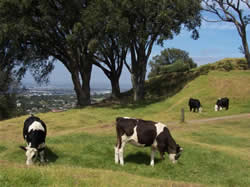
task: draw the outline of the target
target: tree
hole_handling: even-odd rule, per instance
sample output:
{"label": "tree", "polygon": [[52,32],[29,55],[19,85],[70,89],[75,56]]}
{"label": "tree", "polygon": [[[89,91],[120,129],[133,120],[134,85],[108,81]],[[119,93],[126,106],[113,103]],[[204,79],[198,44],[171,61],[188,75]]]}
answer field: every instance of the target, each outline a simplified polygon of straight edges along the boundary
{"label": "tree", "polygon": [[0,120],[5,119],[11,117],[15,113],[16,109],[16,104],[15,89],[14,91],[15,86],[16,86],[14,77],[12,73],[13,69],[9,67],[4,67],[3,63],[3,59],[1,54],[0,60],[1,64],[0,62]]}
{"label": "tree", "polygon": [[[94,64],[101,69],[110,81],[112,88],[112,97],[119,98],[120,96],[120,86],[119,81],[123,68],[124,62],[126,59],[128,49],[127,45],[123,43],[123,34],[117,31],[117,27],[119,24],[118,28],[122,28],[123,22],[119,19],[120,17],[119,12],[117,12],[117,8],[113,4],[108,1],[99,0],[95,0],[90,3],[87,10],[85,12],[85,22],[88,29],[98,31],[92,43],[91,48],[95,53],[95,60]],[[110,17],[114,17],[117,19],[110,19]]]}
{"label": "tree", "polygon": [[[158,0],[159,1],[151,0],[124,0],[122,1],[113,1],[120,11],[121,15],[121,21],[125,23],[126,27],[121,30],[125,31],[126,41],[129,49],[130,57],[130,65],[127,61],[125,64],[131,74],[134,96],[134,101],[139,101],[144,99],[144,85],[148,60],[154,44],[158,44],[162,45],[165,40],[172,39],[175,35],[179,34],[182,28],[186,27],[189,31],[193,31],[192,37],[197,40],[198,36],[198,33],[195,27],[200,26],[200,20],[201,0],[178,0],[174,1]],[[109,19],[117,19],[112,17]]]}
{"label": "tree", "polygon": [[[38,1],[32,0],[26,1],[12,0],[14,1],[3,0],[0,5],[1,9],[1,18],[5,24],[15,26],[25,39],[25,43],[33,52],[37,58],[39,57],[49,64],[52,64],[56,60],[62,63],[70,73],[71,75],[77,97],[78,105],[83,106],[90,104],[90,80],[92,69],[93,59],[93,55],[88,48],[88,45],[92,37],[84,28],[82,13],[86,9],[88,1],[82,0],[75,0],[71,1],[61,0],[50,0]],[[32,63],[33,67],[45,75],[52,71],[52,66],[46,66],[47,68],[40,67],[45,63],[36,61],[36,63]],[[39,79],[40,76],[36,77]]]}
{"label": "tree", "polygon": [[204,10],[217,16],[218,20],[208,20],[207,18],[203,18],[207,21],[219,22],[217,21],[224,22],[233,23],[235,26],[241,38],[242,43],[242,47],[240,47],[241,50],[245,56],[246,59],[248,64],[248,68],[250,68],[250,55],[249,48],[247,40],[247,31],[246,33],[247,26],[250,22],[250,4],[248,0],[203,0],[204,5],[203,10]]}
{"label": "tree", "polygon": [[[0,25],[1,28],[0,33],[0,120],[5,119],[10,117],[13,116],[16,110],[16,105],[15,88],[17,88],[17,83],[21,76],[20,71],[14,69],[21,59],[23,51],[18,48],[15,42],[11,40],[10,39],[10,33],[8,33],[6,28],[3,27],[3,25]],[[19,77],[18,75],[19,72]]]}
{"label": "tree", "polygon": [[193,59],[189,57],[188,51],[187,53],[186,51],[179,49],[173,48],[170,48],[163,50],[160,55],[158,55],[154,56],[152,60],[148,63],[151,67],[151,71],[148,76],[148,77],[152,77],[160,74],[161,73],[163,68],[165,68],[166,65],[170,65],[178,62],[182,64],[179,65],[187,65],[188,70],[189,69],[197,67],[197,64],[193,62]]}
{"label": "tree", "polygon": [[120,86],[119,81],[122,71],[125,59],[126,59],[127,52],[127,48],[120,45],[119,44],[119,39],[118,39],[113,36],[111,36],[101,43],[98,48],[98,51],[95,56],[96,61],[93,63],[102,70],[111,82],[112,90],[111,96],[115,98],[119,98],[120,96]]}

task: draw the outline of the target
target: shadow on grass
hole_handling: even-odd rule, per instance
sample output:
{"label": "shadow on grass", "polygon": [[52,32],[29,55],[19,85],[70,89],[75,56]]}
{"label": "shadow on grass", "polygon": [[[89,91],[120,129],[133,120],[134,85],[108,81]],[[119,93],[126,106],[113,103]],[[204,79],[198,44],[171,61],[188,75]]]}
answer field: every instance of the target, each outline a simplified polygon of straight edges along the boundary
{"label": "shadow on grass", "polygon": [[48,146],[45,150],[45,155],[47,160],[48,158],[48,162],[50,163],[53,162],[51,163],[57,162],[55,161],[59,158]]}
{"label": "shadow on grass", "polygon": [[149,81],[148,80],[145,84],[145,96],[143,100],[137,102],[133,101],[133,91],[132,89],[128,91],[121,93],[119,98],[107,98],[102,101],[91,106],[100,107],[109,107],[115,109],[134,109],[145,108],[145,105],[146,106],[160,102],[175,95],[183,89],[187,84],[188,83],[193,80],[201,74],[198,72],[187,71],[189,72],[174,72],[169,74],[163,75],[157,78],[154,78]]}
{"label": "shadow on grass", "polygon": [[[129,154],[129,155],[125,157],[125,163],[128,162],[128,163],[143,164],[150,165],[150,159],[151,161],[150,155],[142,152],[138,152],[135,154]],[[156,164],[162,161],[163,160],[159,159],[156,158],[154,159],[155,163]]]}

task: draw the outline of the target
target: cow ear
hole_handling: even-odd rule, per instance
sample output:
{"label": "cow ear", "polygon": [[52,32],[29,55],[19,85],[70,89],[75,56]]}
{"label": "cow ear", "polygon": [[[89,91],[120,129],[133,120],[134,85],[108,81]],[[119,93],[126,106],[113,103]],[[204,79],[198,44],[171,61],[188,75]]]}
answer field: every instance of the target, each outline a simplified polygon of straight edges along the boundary
{"label": "cow ear", "polygon": [[22,146],[18,146],[25,151],[27,151],[26,147]]}

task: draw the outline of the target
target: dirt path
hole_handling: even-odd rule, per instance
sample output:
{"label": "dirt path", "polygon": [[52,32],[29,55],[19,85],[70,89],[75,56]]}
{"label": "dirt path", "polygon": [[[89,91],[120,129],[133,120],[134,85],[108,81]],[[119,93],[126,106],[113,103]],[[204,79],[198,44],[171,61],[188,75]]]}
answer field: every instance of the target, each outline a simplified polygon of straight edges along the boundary
{"label": "dirt path", "polygon": [[[52,134],[54,135],[52,136],[59,136],[73,133],[77,132],[81,132],[96,133],[101,132],[105,134],[109,134],[114,132],[115,121],[114,123],[99,124],[92,126],[83,127],[70,129],[65,129],[62,131],[53,131],[53,130],[47,135]],[[226,120],[231,119],[250,118],[250,113],[246,113],[244,114],[231,115],[229,116],[216,117],[194,120],[187,120],[186,119],[185,124],[192,124],[207,123],[215,121]],[[6,130],[4,126],[4,124],[1,129],[0,127],[0,139],[2,140],[9,139],[9,136],[7,136],[10,132],[13,136],[13,129],[11,128]],[[170,121],[165,123],[168,125],[170,129],[174,129],[178,127],[175,125],[181,124],[180,121]],[[17,142],[23,141],[21,136],[14,136],[16,137],[12,137],[12,141]]]}
{"label": "dirt path", "polygon": [[[115,122],[112,123],[108,124],[99,124],[94,126],[77,128],[78,129],[71,129],[58,132],[55,132],[54,136],[55,135],[63,135],[76,132],[76,131],[79,132],[98,133],[98,132],[110,134],[110,132],[113,132],[112,129],[114,130],[115,124]],[[250,118],[250,113],[245,113],[247,114],[240,114],[227,116],[217,117],[208,118],[195,120],[187,120],[186,119],[185,124],[193,124],[206,123],[215,121],[233,119],[246,118]],[[182,124],[178,121],[169,121],[171,122],[166,122],[166,125],[170,125],[169,126],[170,129],[174,129],[177,127],[174,125]]]}
{"label": "dirt path", "polygon": [[[202,119],[194,120],[186,120],[185,123],[192,124],[203,123],[216,121],[223,120],[233,119],[246,118],[250,118],[250,113],[247,113],[243,114],[239,114],[227,116],[215,117]],[[173,121],[171,122],[166,123],[172,125],[178,124],[181,123],[177,121]]]}

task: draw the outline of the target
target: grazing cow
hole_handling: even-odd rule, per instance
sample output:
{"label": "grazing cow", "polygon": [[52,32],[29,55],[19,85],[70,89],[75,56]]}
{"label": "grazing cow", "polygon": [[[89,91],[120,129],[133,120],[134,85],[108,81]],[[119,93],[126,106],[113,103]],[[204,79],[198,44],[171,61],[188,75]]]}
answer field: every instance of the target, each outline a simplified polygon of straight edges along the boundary
{"label": "grazing cow", "polygon": [[125,146],[127,142],[140,147],[144,147],[151,146],[152,151],[151,154],[151,160],[150,165],[154,167],[154,158],[156,150],[160,151],[161,158],[164,159],[165,152],[167,152],[170,160],[174,163],[176,163],[181,154],[182,149],[175,141],[172,137],[168,129],[164,124],[151,121],[147,121],[140,119],[136,119],[125,117],[117,117],[116,121],[117,143],[115,147],[115,162],[117,165],[120,161],[120,165],[124,165],[123,151]]}
{"label": "grazing cow", "polygon": [[223,109],[224,107],[227,111],[229,107],[229,99],[226,97],[223,98],[219,98],[216,103],[215,107],[215,111],[218,111]]}
{"label": "grazing cow", "polygon": [[39,157],[41,162],[45,162],[44,155],[45,144],[45,140],[47,132],[46,126],[44,122],[39,118],[35,116],[31,115],[30,117],[25,120],[23,130],[23,136],[27,144],[27,146],[26,147],[22,146],[19,147],[26,151],[26,158],[27,156],[26,164],[29,165],[33,164],[37,159]]}
{"label": "grazing cow", "polygon": [[197,112],[195,111],[200,112],[202,111],[202,108],[199,100],[197,99],[190,98],[189,101],[190,113],[193,109],[193,112]]}

